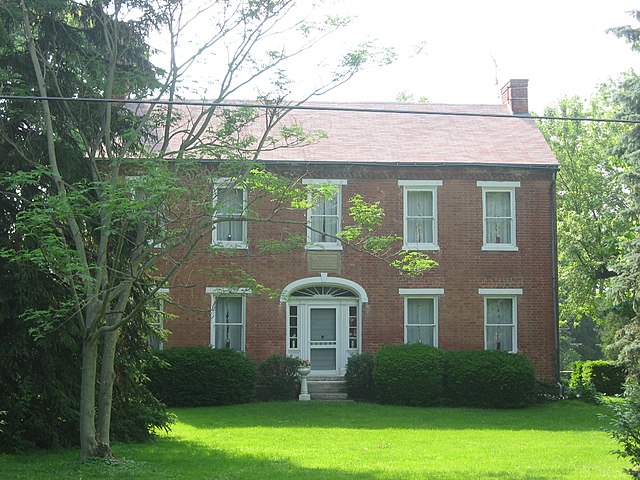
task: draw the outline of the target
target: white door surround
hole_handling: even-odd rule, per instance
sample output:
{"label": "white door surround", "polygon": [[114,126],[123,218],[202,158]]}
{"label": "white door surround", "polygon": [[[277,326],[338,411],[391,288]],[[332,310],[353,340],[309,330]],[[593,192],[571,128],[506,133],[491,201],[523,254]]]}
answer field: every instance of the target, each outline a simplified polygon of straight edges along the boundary
{"label": "white door surround", "polygon": [[339,376],[345,374],[348,357],[361,351],[361,320],[362,303],[368,300],[365,290],[354,282],[344,279],[326,276],[324,273],[321,277],[308,278],[292,282],[283,291],[281,301],[286,304],[287,317],[286,348],[286,355],[311,360],[311,376]]}

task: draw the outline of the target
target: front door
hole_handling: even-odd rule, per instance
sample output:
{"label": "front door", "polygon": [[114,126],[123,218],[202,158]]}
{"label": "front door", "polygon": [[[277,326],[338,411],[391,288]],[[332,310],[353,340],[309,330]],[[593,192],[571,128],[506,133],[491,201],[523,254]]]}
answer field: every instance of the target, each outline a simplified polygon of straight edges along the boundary
{"label": "front door", "polygon": [[336,373],[338,368],[338,307],[334,306],[321,306],[321,307],[309,306],[309,341],[310,359],[312,367],[315,373]]}

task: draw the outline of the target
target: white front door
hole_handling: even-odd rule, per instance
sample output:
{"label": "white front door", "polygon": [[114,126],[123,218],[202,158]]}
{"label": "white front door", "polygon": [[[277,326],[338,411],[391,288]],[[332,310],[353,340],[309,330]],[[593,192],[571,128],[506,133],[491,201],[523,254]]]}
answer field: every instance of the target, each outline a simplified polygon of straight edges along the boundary
{"label": "white front door", "polygon": [[333,374],[337,373],[339,367],[338,360],[338,317],[339,307],[335,306],[309,306],[309,340],[308,344],[310,360],[314,373],[320,373]]}
{"label": "white front door", "polygon": [[288,303],[287,328],[287,355],[311,360],[311,375],[345,375],[348,358],[352,355],[360,352],[360,329],[361,321],[359,313],[359,302],[355,299],[315,298],[295,299]]}

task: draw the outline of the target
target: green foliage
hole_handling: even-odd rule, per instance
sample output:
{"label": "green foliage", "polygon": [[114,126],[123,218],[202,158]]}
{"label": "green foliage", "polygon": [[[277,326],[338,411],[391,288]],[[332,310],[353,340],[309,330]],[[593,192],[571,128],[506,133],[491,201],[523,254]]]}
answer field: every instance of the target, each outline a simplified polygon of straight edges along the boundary
{"label": "green foliage", "polygon": [[150,382],[150,389],[158,399],[170,406],[202,406],[225,405],[250,402],[255,398],[256,370],[254,365],[243,353],[225,349],[213,349],[205,347],[194,348],[174,348],[156,353],[157,361],[150,365],[147,371]]}
{"label": "green foliage", "polygon": [[627,390],[624,401],[620,402],[612,402],[610,405],[613,415],[607,431],[620,445],[620,449],[613,452],[619,456],[628,459],[634,467],[625,471],[634,478],[640,479],[640,389],[636,384]]}
{"label": "green foliage", "polygon": [[[621,175],[629,166],[614,150],[630,127],[622,124],[594,122],[540,120],[538,125],[558,159],[560,167],[557,177],[557,201],[559,290],[561,302],[560,319],[563,324],[572,325],[591,319],[602,324],[607,313],[612,307],[612,297],[608,294],[616,271],[615,266],[622,248],[621,243],[630,226],[629,220],[622,215],[628,196]],[[591,99],[585,100],[575,97],[561,99],[557,105],[545,109],[544,115],[584,118],[615,118],[621,111],[615,100],[616,88],[614,82],[601,86]]]}
{"label": "green foliage", "polygon": [[454,406],[469,406],[487,408],[516,408],[530,405],[534,400],[536,385],[534,370],[532,364],[522,355],[499,351],[482,350],[484,351],[456,351],[446,352],[445,357],[446,367],[444,381],[444,386],[446,402]]}
{"label": "green foliage", "polygon": [[297,371],[300,362],[298,358],[291,357],[280,355],[274,355],[260,362],[258,366],[258,392],[259,400],[293,400],[297,398],[300,391],[300,382]]}
{"label": "green foliage", "polygon": [[374,372],[375,359],[374,355],[365,352],[360,354],[350,356],[346,368],[345,379],[347,387],[347,391],[349,398],[358,401],[374,402],[376,398],[376,394],[373,371]]}
{"label": "green foliage", "polygon": [[577,388],[581,386],[590,386],[598,392],[605,395],[617,395],[622,394],[626,375],[623,367],[613,361],[596,360],[592,361],[576,362],[569,384],[570,388]]}
{"label": "green foliage", "polygon": [[375,358],[374,377],[378,398],[381,403],[415,406],[428,406],[437,404],[440,400],[443,392],[444,353],[439,349],[421,344],[382,346]]}

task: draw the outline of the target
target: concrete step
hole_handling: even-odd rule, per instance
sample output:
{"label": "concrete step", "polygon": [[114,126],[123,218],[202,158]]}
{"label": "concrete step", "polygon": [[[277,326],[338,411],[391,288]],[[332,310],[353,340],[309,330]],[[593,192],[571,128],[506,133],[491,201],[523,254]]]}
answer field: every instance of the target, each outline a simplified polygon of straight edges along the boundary
{"label": "concrete step", "polygon": [[347,393],[311,393],[311,400],[316,401],[339,402],[353,402],[348,397]]}
{"label": "concrete step", "polygon": [[308,389],[311,394],[316,393],[346,393],[347,391],[346,382],[342,381],[312,381],[308,383]]}

